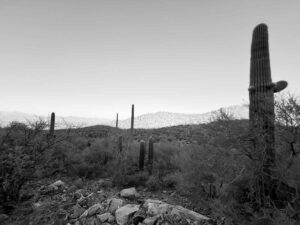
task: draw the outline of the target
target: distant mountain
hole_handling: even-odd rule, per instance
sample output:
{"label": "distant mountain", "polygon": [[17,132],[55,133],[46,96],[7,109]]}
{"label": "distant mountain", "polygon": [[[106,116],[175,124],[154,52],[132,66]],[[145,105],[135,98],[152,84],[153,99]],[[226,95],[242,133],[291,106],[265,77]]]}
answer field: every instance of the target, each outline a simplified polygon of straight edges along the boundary
{"label": "distant mountain", "polygon": [[[92,118],[80,117],[68,116],[66,117],[56,116],[56,127],[59,128],[76,127],[80,127],[91,126],[99,124],[108,125],[111,123],[111,119]],[[50,116],[45,116],[29,114],[15,111],[16,112],[10,112],[0,111],[0,126],[7,126],[10,122],[15,121],[21,122],[34,121],[41,119],[46,121],[50,121]]]}
{"label": "distant mountain", "polygon": [[[195,124],[206,123],[210,121],[216,114],[218,110],[213,111],[201,114],[188,114],[180,113],[164,112],[160,112],[145,114],[135,117],[135,128],[157,128],[173,126],[180,125]],[[115,126],[115,120],[96,118],[74,117],[70,116],[68,117],[64,117],[56,116],[56,128],[77,127],[83,127],[97,125],[104,125]],[[1,111],[0,114],[0,125],[4,126],[8,125],[11,121],[16,121],[20,122],[33,121],[40,119],[48,121],[50,117],[46,116],[43,116],[28,114],[20,112],[5,112]],[[248,105],[237,105],[223,108],[224,111],[232,114],[235,118],[240,119],[248,119]],[[125,129],[130,127],[131,119],[130,118],[119,121],[119,127]]]}
{"label": "distant mountain", "polygon": [[[196,124],[205,123],[210,122],[219,110],[213,111],[201,114],[188,114],[180,113],[164,112],[160,112],[145,114],[135,117],[134,124],[135,128],[157,128],[173,126],[179,125]],[[248,119],[248,105],[237,105],[233,106],[222,108],[225,112],[229,113],[235,117],[233,118],[240,119]],[[119,128],[130,128],[131,120],[130,118],[123,120],[119,121]],[[109,125],[114,126],[115,120]]]}

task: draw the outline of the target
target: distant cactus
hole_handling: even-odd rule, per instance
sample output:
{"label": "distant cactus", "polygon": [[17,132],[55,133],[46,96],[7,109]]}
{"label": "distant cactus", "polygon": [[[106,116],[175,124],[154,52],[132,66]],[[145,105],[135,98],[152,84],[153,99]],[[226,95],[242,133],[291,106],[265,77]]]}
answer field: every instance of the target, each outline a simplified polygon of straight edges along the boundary
{"label": "distant cactus", "polygon": [[250,80],[249,94],[250,102],[249,112],[250,124],[250,129],[254,137],[254,145],[257,151],[261,153],[265,156],[264,161],[264,167],[267,168],[274,165],[275,161],[275,147],[274,124],[275,115],[274,112],[274,92],[278,92],[284,89],[287,85],[287,81],[281,81],[276,83],[272,83],[271,74],[269,53],[268,34],[268,29],[265,24],[261,24],[256,26],[253,32],[251,51]]}
{"label": "distant cactus", "polygon": [[53,111],[51,114],[50,127],[50,132],[49,134],[52,138],[54,135],[55,121],[55,114]]}
{"label": "distant cactus", "polygon": [[116,115],[116,128],[118,128],[118,112]]}
{"label": "distant cactus", "polygon": [[150,137],[149,141],[148,156],[148,170],[150,175],[152,174],[153,166],[154,150],[154,142],[152,137]]}
{"label": "distant cactus", "polygon": [[131,132],[133,135],[134,129],[134,104],[132,104],[131,118]]}
{"label": "distant cactus", "polygon": [[141,172],[144,168],[145,152],[145,141],[143,140],[141,140],[140,145],[139,161],[139,168]]}
{"label": "distant cactus", "polygon": [[119,136],[118,142],[119,150],[120,154],[121,153],[123,149],[123,137],[121,136]]}

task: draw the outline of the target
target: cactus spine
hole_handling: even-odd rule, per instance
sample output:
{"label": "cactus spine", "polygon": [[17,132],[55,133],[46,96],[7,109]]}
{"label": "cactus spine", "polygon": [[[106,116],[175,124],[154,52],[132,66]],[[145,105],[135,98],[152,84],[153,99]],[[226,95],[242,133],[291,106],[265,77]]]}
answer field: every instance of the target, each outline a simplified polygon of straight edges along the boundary
{"label": "cactus spine", "polygon": [[118,128],[118,112],[116,115],[116,128]]}
{"label": "cactus spine", "polygon": [[55,121],[55,113],[53,112],[51,113],[50,128],[50,136],[53,137],[54,135]]}
{"label": "cactus spine", "polygon": [[150,137],[149,142],[148,157],[148,170],[150,175],[152,174],[153,166],[154,150],[154,142],[152,137]]}
{"label": "cactus spine", "polygon": [[144,168],[145,152],[145,144],[144,140],[141,140],[140,144],[140,148],[139,161],[139,169],[141,172]]}
{"label": "cactus spine", "polygon": [[132,104],[131,117],[131,132],[133,135],[134,129],[134,104]]}

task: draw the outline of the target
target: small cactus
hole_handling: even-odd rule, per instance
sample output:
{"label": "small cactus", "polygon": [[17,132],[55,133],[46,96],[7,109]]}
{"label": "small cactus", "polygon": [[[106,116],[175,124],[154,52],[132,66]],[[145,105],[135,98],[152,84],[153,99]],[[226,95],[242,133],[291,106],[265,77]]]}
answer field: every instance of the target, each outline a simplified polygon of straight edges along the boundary
{"label": "small cactus", "polygon": [[134,129],[134,104],[132,104],[131,117],[131,132],[133,135]]}
{"label": "small cactus", "polygon": [[150,175],[152,174],[153,166],[154,150],[154,142],[152,137],[150,137],[149,142],[148,157],[148,170]]}
{"label": "small cactus", "polygon": [[143,140],[142,139],[140,143],[140,147],[139,162],[139,169],[141,172],[144,168],[145,152],[145,141]]}
{"label": "small cactus", "polygon": [[50,132],[49,134],[52,138],[54,135],[55,121],[55,113],[53,112],[51,113],[50,126]]}
{"label": "small cactus", "polygon": [[118,112],[116,115],[116,128],[118,128]]}

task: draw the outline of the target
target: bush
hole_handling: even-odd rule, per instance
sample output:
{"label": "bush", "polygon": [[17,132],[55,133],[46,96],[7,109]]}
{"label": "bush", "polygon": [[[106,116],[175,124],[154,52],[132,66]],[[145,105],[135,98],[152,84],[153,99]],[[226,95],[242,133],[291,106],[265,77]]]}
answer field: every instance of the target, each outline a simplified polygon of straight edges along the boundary
{"label": "bush", "polygon": [[159,177],[154,176],[150,176],[146,183],[146,188],[147,186],[148,190],[152,191],[156,191],[160,189],[161,188],[161,184],[159,179],[157,178]]}

